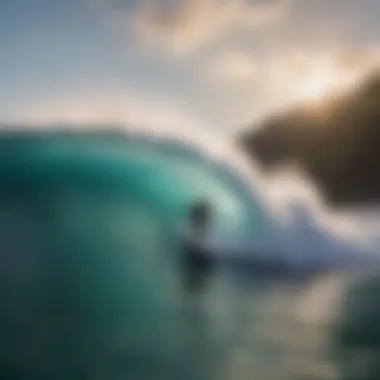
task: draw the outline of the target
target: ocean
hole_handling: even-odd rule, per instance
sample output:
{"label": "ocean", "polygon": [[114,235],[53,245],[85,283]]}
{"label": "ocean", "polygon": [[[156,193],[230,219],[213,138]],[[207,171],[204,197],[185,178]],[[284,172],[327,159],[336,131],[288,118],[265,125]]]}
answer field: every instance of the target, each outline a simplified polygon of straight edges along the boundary
{"label": "ocean", "polygon": [[[245,249],[254,243],[257,253],[272,241],[271,226],[261,206],[244,184],[231,170],[206,156],[196,148],[167,140],[158,140],[107,133],[85,133],[69,134],[53,132],[5,134],[0,138],[0,305],[0,379],[28,379],[235,380],[255,379],[262,380],[373,379],[377,371],[378,337],[377,278],[358,271],[328,271],[297,276],[287,270],[264,268],[244,261],[232,265],[225,253],[233,247]],[[200,198],[212,199],[216,214],[211,240],[218,247],[226,247],[207,281],[195,292],[183,285],[182,248],[178,233],[184,225],[188,205]]]}

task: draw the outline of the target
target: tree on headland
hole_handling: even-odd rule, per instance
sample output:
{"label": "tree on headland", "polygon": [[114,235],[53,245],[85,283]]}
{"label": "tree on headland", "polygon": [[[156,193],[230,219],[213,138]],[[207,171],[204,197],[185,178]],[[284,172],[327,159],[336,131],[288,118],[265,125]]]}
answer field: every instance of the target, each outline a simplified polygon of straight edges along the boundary
{"label": "tree on headland", "polygon": [[286,163],[299,166],[312,178],[329,204],[336,206],[374,202],[380,201],[380,72],[369,76],[354,89],[346,93],[331,97],[314,104],[305,104],[282,114],[278,114],[268,119],[258,128],[252,129],[240,136],[239,143],[252,159],[258,160],[265,170],[269,171],[283,167]]}

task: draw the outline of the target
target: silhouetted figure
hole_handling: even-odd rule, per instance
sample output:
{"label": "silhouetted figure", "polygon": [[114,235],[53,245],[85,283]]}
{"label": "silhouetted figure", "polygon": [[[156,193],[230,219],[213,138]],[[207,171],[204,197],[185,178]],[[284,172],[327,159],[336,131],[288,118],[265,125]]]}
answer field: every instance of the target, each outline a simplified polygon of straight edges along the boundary
{"label": "silhouetted figure", "polygon": [[195,202],[189,209],[189,224],[183,240],[184,256],[184,270],[186,285],[189,290],[195,290],[201,288],[207,278],[208,277],[213,266],[213,258],[209,249],[207,246],[207,238],[212,219],[212,210],[210,204],[206,201],[202,201]]}

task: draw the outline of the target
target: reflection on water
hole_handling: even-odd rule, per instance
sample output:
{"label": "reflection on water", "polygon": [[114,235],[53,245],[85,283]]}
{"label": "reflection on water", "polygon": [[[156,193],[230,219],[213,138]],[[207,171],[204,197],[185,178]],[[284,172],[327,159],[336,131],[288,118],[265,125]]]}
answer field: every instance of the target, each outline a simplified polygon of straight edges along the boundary
{"label": "reflection on water", "polygon": [[[299,360],[304,363],[299,356],[302,352],[305,357],[305,349],[296,348],[297,338],[301,333],[307,340],[313,333],[313,327],[309,326],[303,333],[300,329],[305,327],[296,317],[293,312],[296,301],[301,291],[295,283],[273,280],[257,279],[248,283],[240,280],[236,274],[225,270],[219,272],[208,289],[197,299],[197,303],[193,305],[192,312],[201,316],[203,326],[192,324],[190,328],[196,330],[203,329],[202,338],[209,341],[208,364],[211,378],[220,379],[251,379],[253,375],[262,379],[266,378],[275,379],[294,378],[294,371],[301,369],[293,362]],[[309,343],[309,349],[313,350],[313,342]]]}
{"label": "reflection on water", "polygon": [[[378,351],[374,344],[361,342],[361,347],[355,342],[343,342],[342,335],[364,334],[359,329],[376,328],[368,325],[368,321],[361,317],[357,317],[356,321],[346,322],[352,319],[353,310],[347,310],[347,306],[350,302],[358,303],[346,292],[350,288],[357,288],[359,284],[353,283],[349,274],[333,274],[308,281],[297,282],[286,279],[269,279],[254,273],[249,281],[241,279],[238,274],[224,268],[215,275],[210,286],[197,296],[192,295],[185,301],[187,324],[192,341],[190,345],[194,350],[189,357],[196,357],[197,365],[202,367],[202,378],[208,379],[241,380],[256,378],[273,380],[296,379],[324,380],[345,379],[368,379],[377,378]],[[380,320],[380,315],[372,313],[373,322],[377,324]],[[367,304],[368,299],[363,301],[363,296],[368,290],[359,290],[361,301]],[[192,371],[191,378],[200,377]]]}

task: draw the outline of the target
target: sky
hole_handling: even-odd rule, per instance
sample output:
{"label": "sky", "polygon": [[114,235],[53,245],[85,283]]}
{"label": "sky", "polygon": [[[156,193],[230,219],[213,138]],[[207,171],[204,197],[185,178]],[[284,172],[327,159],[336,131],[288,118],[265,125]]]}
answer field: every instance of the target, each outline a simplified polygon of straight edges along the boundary
{"label": "sky", "polygon": [[73,122],[117,122],[147,125],[154,123],[163,127],[208,129],[229,135],[278,108],[347,84],[377,63],[380,56],[379,26],[380,2],[376,0],[211,0],[52,0],[0,0],[0,44],[2,52],[0,63],[0,120],[1,124]]}
{"label": "sky", "polygon": [[[233,136],[247,126],[251,127],[271,113],[300,101],[316,99],[331,91],[338,91],[350,86],[380,63],[380,0],[122,0],[0,0],[0,125],[7,127],[19,125],[92,124],[132,124],[142,128],[160,128],[181,131],[200,131],[222,136]],[[328,217],[311,188],[289,177],[268,188],[267,193],[273,193],[272,199],[297,196],[309,205],[329,229],[344,230],[347,237],[358,231],[358,224],[346,216]],[[377,239],[379,222],[370,223]],[[363,230],[369,231],[367,218]]]}

